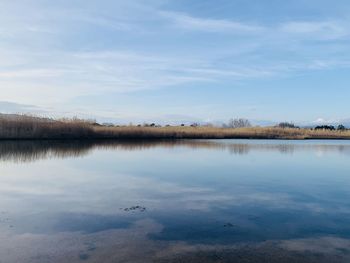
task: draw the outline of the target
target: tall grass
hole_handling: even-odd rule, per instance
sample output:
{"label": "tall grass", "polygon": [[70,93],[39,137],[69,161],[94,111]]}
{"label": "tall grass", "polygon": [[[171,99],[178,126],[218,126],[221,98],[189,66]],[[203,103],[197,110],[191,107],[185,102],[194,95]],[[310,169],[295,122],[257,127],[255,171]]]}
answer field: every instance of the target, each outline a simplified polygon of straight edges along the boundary
{"label": "tall grass", "polygon": [[2,115],[0,118],[0,139],[76,139],[89,138],[93,136],[93,131],[91,123],[83,120],[73,119],[69,119],[55,120],[47,118],[41,118],[24,115]]}
{"label": "tall grass", "polygon": [[47,118],[40,118],[22,115],[0,115],[0,139],[99,139],[112,139],[129,140],[138,139],[142,140],[147,139],[218,139],[241,138],[264,139],[350,139],[350,130],[340,131],[319,130],[291,128],[269,127],[228,128],[208,127],[184,127],[180,126],[162,127],[144,127],[132,126],[112,127],[100,126],[88,121],[76,119],[67,119],[55,120]]}

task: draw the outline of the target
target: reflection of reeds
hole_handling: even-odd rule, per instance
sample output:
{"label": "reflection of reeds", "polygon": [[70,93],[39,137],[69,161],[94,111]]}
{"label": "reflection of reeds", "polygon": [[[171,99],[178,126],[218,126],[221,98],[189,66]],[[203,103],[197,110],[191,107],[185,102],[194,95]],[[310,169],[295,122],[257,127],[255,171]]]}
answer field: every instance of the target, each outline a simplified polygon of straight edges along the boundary
{"label": "reflection of reeds", "polygon": [[68,141],[28,141],[30,140],[22,141],[11,141],[9,140],[0,142],[0,160],[6,161],[9,160],[17,162],[28,162],[42,159],[53,158],[76,157],[83,156],[89,153],[92,148],[90,143],[85,144],[84,142],[73,143],[75,141],[66,142]]}
{"label": "reflection of reeds", "polygon": [[247,138],[258,139],[350,139],[350,131],[335,131],[269,127],[229,128],[207,127],[139,127],[133,126],[111,127],[100,126],[86,121],[73,119],[74,120],[54,120],[50,119],[16,115],[11,117],[7,117],[3,114],[0,118],[0,139],[124,139],[201,139]]}
{"label": "reflection of reeds", "polygon": [[284,154],[288,153],[292,154],[295,151],[313,151],[318,153],[322,153],[331,151],[346,154],[350,154],[350,145],[310,143],[303,144],[282,143],[261,143],[257,142],[253,143],[249,143],[242,141],[186,140],[170,140],[136,141],[90,140],[81,141],[75,140],[68,141],[64,140],[58,140],[54,141],[50,140],[24,141],[10,141],[0,141],[0,160],[4,161],[29,162],[42,159],[55,158],[78,157],[88,155],[93,149],[104,149],[128,151],[133,151],[144,150],[159,147],[165,148],[186,147],[195,150],[206,149],[226,151],[232,154],[242,155],[247,154],[252,151],[271,152],[276,151]]}

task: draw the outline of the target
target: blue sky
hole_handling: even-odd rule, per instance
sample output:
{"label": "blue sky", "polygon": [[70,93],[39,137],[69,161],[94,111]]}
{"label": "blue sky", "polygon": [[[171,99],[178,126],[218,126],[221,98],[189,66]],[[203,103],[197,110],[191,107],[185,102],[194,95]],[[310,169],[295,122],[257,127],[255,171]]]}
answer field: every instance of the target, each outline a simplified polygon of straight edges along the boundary
{"label": "blue sky", "polygon": [[52,115],[75,115],[126,122],[158,121],[165,122],[226,120],[232,117],[243,117],[255,120],[310,122],[318,120],[335,121],[349,118],[350,16],[350,3],[346,0],[329,1],[323,0],[210,0],[99,0],[63,0],[59,1],[39,0],[2,0],[0,4],[0,111],[29,111]]}

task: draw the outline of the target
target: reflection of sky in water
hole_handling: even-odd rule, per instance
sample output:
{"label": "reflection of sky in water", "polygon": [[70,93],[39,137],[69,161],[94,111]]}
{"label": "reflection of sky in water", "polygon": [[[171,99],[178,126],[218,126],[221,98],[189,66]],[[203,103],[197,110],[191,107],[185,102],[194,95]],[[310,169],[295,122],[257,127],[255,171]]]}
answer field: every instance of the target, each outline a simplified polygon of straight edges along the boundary
{"label": "reflection of sky in water", "polygon": [[[242,243],[278,241],[281,248],[301,252],[306,246],[307,240],[321,240],[319,248],[337,246],[332,253],[347,253],[347,240],[350,236],[350,184],[348,159],[350,151],[350,143],[337,141],[224,141],[193,141],[129,144],[105,143],[75,144],[57,143],[53,146],[47,143],[0,143],[0,218],[1,240],[9,246],[33,253],[33,262],[51,262],[34,256],[40,254],[29,244],[35,239],[37,243],[59,242],[63,247],[55,251],[57,258],[61,251],[68,255],[67,248],[80,255],[77,260],[92,260],[94,253],[99,253],[99,259],[110,252],[102,250],[116,243],[124,241],[125,260],[131,258],[128,251],[133,246],[147,243],[154,251],[163,250],[170,244],[179,250],[188,252],[190,246],[232,246]],[[8,257],[9,262],[16,262],[9,252]],[[129,211],[123,210],[134,206],[141,206]],[[136,239],[128,241],[133,232]],[[99,249],[95,248],[100,241]]]}

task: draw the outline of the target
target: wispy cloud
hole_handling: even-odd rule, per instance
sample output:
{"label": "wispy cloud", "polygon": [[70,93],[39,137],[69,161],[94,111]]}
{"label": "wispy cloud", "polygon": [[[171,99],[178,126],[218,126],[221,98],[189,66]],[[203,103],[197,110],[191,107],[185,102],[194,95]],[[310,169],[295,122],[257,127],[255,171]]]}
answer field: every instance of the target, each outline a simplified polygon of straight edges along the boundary
{"label": "wispy cloud", "polygon": [[280,31],[292,34],[298,34],[308,38],[329,39],[333,39],[342,38],[348,36],[350,32],[348,27],[337,21],[293,21],[282,24],[280,27]]}
{"label": "wispy cloud", "polygon": [[173,12],[167,11],[158,12],[159,14],[173,23],[177,26],[184,29],[189,30],[196,30],[212,32],[235,32],[242,33],[259,32],[263,30],[264,28],[260,26],[247,24],[240,22],[228,20],[220,19],[214,19],[194,17],[184,13]]}
{"label": "wispy cloud", "polygon": [[190,31],[200,31],[224,33],[243,33],[258,34],[263,33],[268,36],[273,37],[283,37],[283,34],[294,34],[308,39],[313,38],[321,39],[325,40],[330,39],[336,39],[349,36],[350,32],[348,25],[336,20],[312,21],[299,21],[297,20],[285,22],[275,25],[266,25],[249,23],[238,21],[222,19],[204,18],[197,17],[184,13],[165,11],[161,11],[157,13],[163,18],[171,22],[171,23],[179,28]]}
{"label": "wispy cloud", "polygon": [[2,88],[2,99],[20,101],[24,103],[29,102],[34,97],[24,95],[34,94],[38,103],[44,102],[49,103],[79,96],[98,94],[106,92],[129,92],[137,90],[154,89],[196,81],[205,81],[209,78],[201,74],[190,74],[185,70],[189,67],[198,67],[199,61],[188,59],[181,59],[165,56],[144,55],[133,52],[119,51],[101,52],[61,52],[41,53],[21,52],[17,55],[13,55],[13,65],[8,60],[2,67],[0,62],[0,84]]}
{"label": "wispy cloud", "polygon": [[[223,66],[217,66],[216,58],[204,57],[200,59],[179,57],[168,55],[164,56],[123,50],[115,51],[68,52],[32,53],[21,52],[12,55],[13,65],[9,60],[0,62],[0,84],[2,88],[1,99],[26,103],[50,104],[64,101],[79,96],[91,96],[108,92],[121,93],[155,89],[162,89],[192,83],[199,83],[220,82],[224,80],[236,81],[257,78],[270,78],[277,75],[284,75],[299,71],[310,70],[322,70],[326,68],[339,67],[340,61],[314,60],[306,61],[302,63],[284,62],[256,65],[240,62],[232,62]],[[343,67],[350,65],[342,61]]]}
{"label": "wispy cloud", "polygon": [[42,78],[57,77],[63,75],[63,71],[54,69],[52,70],[45,68],[39,69],[41,68],[37,69],[32,69],[16,70],[4,71],[0,72],[0,80],[3,79],[16,79],[23,78],[27,79],[38,78]]}
{"label": "wispy cloud", "polygon": [[202,18],[183,13],[167,11],[158,12],[159,16],[178,28],[189,31],[196,31],[216,33],[234,34],[247,34],[254,35],[262,41],[267,39],[271,41],[275,40],[288,39],[292,38],[294,41],[299,40],[333,40],[345,38],[350,36],[349,24],[341,20],[321,20],[317,21],[311,20],[307,21],[293,20],[286,22],[281,22],[277,24],[269,25],[249,23],[238,21],[224,19]]}

